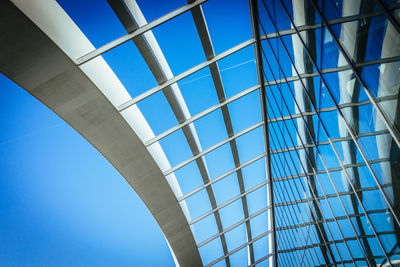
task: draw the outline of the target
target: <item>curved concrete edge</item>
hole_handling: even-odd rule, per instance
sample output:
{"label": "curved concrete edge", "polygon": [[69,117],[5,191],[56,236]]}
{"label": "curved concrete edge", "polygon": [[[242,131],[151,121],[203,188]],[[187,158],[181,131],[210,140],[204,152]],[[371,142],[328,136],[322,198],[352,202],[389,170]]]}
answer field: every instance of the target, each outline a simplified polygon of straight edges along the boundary
{"label": "curved concrete edge", "polygon": [[168,183],[154,159],[139,138],[114,106],[85,74],[60,48],[14,5],[8,1],[0,1],[0,29],[2,33],[0,40],[0,71],[27,91],[56,113],[93,145],[119,172],[128,182],[142,199],[160,226],[180,266],[201,266],[202,264],[197,246],[182,209]]}

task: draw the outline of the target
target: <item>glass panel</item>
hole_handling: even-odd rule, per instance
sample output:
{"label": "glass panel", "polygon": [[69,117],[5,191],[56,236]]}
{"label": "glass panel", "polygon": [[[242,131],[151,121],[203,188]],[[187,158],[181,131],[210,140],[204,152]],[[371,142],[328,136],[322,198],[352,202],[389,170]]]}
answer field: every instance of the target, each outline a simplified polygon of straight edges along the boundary
{"label": "glass panel", "polygon": [[243,210],[242,201],[243,200],[239,199],[234,202],[220,209],[221,222],[222,222],[223,229],[225,229],[240,221],[244,219],[244,214]]}
{"label": "glass panel", "polygon": [[267,191],[266,186],[262,186],[262,187],[250,193],[246,196],[249,213],[249,215],[251,215],[260,210],[266,207],[267,207]]}
{"label": "glass panel", "polygon": [[215,183],[211,184],[215,195],[217,205],[220,205],[225,202],[239,195],[240,195],[240,191],[238,182],[237,177],[238,176],[234,173],[220,180]]}
{"label": "glass panel", "polygon": [[248,248],[246,247],[242,249],[229,256],[230,263],[232,267],[240,267],[248,265]]}
{"label": "glass panel", "polygon": [[260,105],[259,92],[255,91],[229,104],[228,105],[231,117],[233,129],[235,133],[239,132],[261,121],[261,110]]}
{"label": "glass panel", "polygon": [[186,194],[203,185],[203,180],[201,176],[200,172],[195,161],[194,161],[190,163],[181,168],[174,172],[175,175],[179,185],[183,194]]}
{"label": "glass panel", "polygon": [[243,163],[265,152],[264,146],[264,142],[263,127],[259,127],[249,132],[244,135],[243,135],[236,139],[237,146],[239,158],[241,163]]}
{"label": "glass panel", "polygon": [[206,212],[211,210],[212,209],[208,195],[206,189],[204,189],[189,197],[185,200],[189,210],[190,214],[193,219],[198,217],[202,215]]}
{"label": "glass panel", "polygon": [[228,252],[229,252],[246,243],[247,241],[246,230],[246,226],[244,223],[240,225],[231,230],[225,234],[226,243],[227,243]]}
{"label": "glass panel", "polygon": [[194,234],[196,241],[198,244],[215,235],[219,233],[214,214],[212,214],[208,216],[199,221],[192,225],[192,230]]}
{"label": "glass panel", "polygon": [[266,181],[265,159],[266,158],[262,158],[243,168],[242,171],[245,190],[247,190],[265,181]]}
{"label": "glass panel", "polygon": [[226,144],[208,153],[204,156],[206,160],[209,173],[211,179],[213,179],[225,173],[226,172],[235,168],[235,164],[234,163],[231,149],[229,144]]}
{"label": "glass panel", "polygon": [[208,148],[215,144],[228,138],[224,121],[221,110],[217,108],[217,110],[195,121],[194,123],[200,142],[202,146],[203,150]]}
{"label": "glass panel", "polygon": [[[109,5],[106,1],[97,1],[95,5],[89,0],[80,1],[58,0],[57,2],[66,12],[86,36],[95,47],[99,47],[108,43],[121,36],[126,34],[126,31]],[[99,30],[101,30],[101,34],[99,34]]]}
{"label": "glass panel", "polygon": [[[162,92],[159,92],[139,102],[137,105],[143,114],[148,123],[153,131],[155,135],[157,135],[169,129],[178,124],[177,120],[165,96]],[[154,108],[154,105],[157,105],[157,109]]]}
{"label": "glass panel", "polygon": [[137,0],[137,2],[147,20],[150,21],[154,20],[178,8],[187,4],[184,0],[174,0],[168,1],[168,3],[161,2],[156,5],[146,0]]}
{"label": "glass panel", "polygon": [[153,33],[158,42],[161,49],[174,75],[176,75],[185,71],[190,68],[195,66],[206,60],[200,40],[190,12],[186,12],[163,24],[157,27],[153,31]]}
{"label": "glass panel", "polygon": [[107,63],[112,69],[124,86],[129,93],[130,93],[131,97],[135,97],[158,85],[156,80],[147,65],[143,58],[135,46],[133,42],[128,42],[111,50],[104,54],[103,53],[103,57]]}
{"label": "glass panel", "polygon": [[187,159],[191,157],[193,155],[187,142],[183,132],[184,131],[180,130],[169,135],[161,140],[160,139],[160,143],[169,161],[172,166],[175,166]]}
{"label": "glass panel", "polygon": [[251,219],[250,218],[250,223],[252,235],[253,236],[255,237],[260,235],[268,230],[268,221],[267,212],[264,212],[262,213]]}
{"label": "glass panel", "polygon": [[200,254],[204,265],[206,265],[210,263],[220,257],[224,255],[222,246],[221,241],[219,238],[217,238],[201,247],[199,249]]}
{"label": "glass panel", "polygon": [[266,236],[261,238],[254,242],[253,241],[254,257],[256,261],[266,255],[269,254],[269,241],[270,235],[268,235]]}
{"label": "glass panel", "polygon": [[[218,104],[218,99],[214,85],[209,68],[205,68],[196,72],[181,80],[177,83],[179,87],[184,98],[190,113],[193,116],[214,105]],[[201,101],[198,100],[201,99]]]}
{"label": "glass panel", "polygon": [[[203,4],[203,8],[205,16],[216,53],[216,55],[226,50],[251,38],[252,38],[252,32],[249,8],[248,6],[248,2],[244,1],[239,1],[222,0],[218,1],[209,1]],[[224,19],[220,19],[222,15]],[[224,13],[221,13],[222,9]]]}
{"label": "glass panel", "polygon": [[258,83],[255,63],[254,46],[248,46],[223,59],[218,62],[220,68],[220,72],[227,99],[228,98],[241,92],[255,85]]}

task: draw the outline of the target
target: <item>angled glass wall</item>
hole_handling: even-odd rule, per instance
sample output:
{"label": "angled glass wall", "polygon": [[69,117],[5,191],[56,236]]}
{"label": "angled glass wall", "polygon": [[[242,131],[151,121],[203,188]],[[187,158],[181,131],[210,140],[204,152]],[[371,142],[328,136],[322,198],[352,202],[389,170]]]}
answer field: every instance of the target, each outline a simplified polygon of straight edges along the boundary
{"label": "angled glass wall", "polygon": [[271,166],[273,178],[277,234],[278,263],[285,266],[353,264],[361,266],[394,265],[399,263],[399,189],[400,169],[398,111],[398,103],[400,83],[400,66],[399,3],[395,1],[365,1],[258,0],[258,20],[261,30],[261,37],[271,151]]}

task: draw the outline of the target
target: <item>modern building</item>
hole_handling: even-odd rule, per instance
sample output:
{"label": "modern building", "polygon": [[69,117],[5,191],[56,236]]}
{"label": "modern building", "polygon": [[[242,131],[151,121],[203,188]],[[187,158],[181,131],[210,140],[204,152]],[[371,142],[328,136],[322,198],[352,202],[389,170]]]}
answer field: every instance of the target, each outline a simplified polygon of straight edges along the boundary
{"label": "modern building", "polygon": [[[66,4],[55,0],[13,0],[0,2],[0,72],[30,93],[64,120],[97,149],[119,172],[142,199],[163,231],[177,265],[184,266],[395,266],[400,263],[400,127],[399,123],[400,57],[400,2],[387,0],[237,0],[222,4],[219,0],[190,0],[149,20],[135,0],[106,0],[119,28],[107,42],[92,44],[92,34]],[[237,21],[229,7],[240,3],[248,15],[248,21]],[[138,67],[142,76],[129,76],[122,69],[129,65]],[[131,48],[142,65],[130,60]],[[149,86],[144,70],[156,83]],[[230,28],[226,21],[243,25]],[[183,34],[172,29],[185,29]]]}

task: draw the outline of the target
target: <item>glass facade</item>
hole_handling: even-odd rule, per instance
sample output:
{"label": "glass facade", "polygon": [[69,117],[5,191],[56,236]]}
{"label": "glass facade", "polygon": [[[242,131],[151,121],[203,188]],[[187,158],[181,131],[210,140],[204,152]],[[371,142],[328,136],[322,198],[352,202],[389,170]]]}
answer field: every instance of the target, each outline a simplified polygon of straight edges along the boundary
{"label": "glass facade", "polygon": [[[205,266],[331,266],[335,265],[382,266],[400,264],[400,114],[398,105],[400,85],[400,2],[387,0],[252,0],[248,1],[206,0],[187,1],[167,10],[141,9],[140,3],[125,5],[125,1],[110,1],[104,8],[115,28],[101,38],[90,32],[92,26],[82,22],[85,10],[69,12],[68,1],[58,1],[97,49],[75,60],[76,65],[83,69],[93,59],[102,56],[130,94],[130,100],[116,107],[122,116],[130,109],[140,110],[149,126],[149,133],[140,135],[142,142],[157,162],[185,214]],[[143,69],[139,76],[132,69]]]}
{"label": "glass facade", "polygon": [[267,98],[271,160],[271,173],[274,183],[275,214],[277,237],[278,263],[285,265],[323,265],[344,264],[364,266],[393,265],[399,263],[399,212],[398,193],[399,165],[399,129],[397,123],[397,109],[400,85],[399,60],[400,37],[397,25],[399,4],[379,1],[280,1],[259,0],[258,4],[265,87]]}

